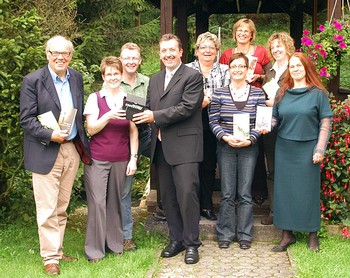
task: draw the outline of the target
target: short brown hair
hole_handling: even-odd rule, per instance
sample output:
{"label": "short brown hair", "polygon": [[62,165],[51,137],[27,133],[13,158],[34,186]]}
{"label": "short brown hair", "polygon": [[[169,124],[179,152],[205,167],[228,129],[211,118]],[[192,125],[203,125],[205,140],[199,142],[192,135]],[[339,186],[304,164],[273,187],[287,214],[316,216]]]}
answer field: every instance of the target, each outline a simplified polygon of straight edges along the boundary
{"label": "short brown hair", "polygon": [[230,58],[229,61],[228,66],[229,64],[229,67],[232,62],[233,61],[239,59],[241,59],[242,58],[245,62],[246,67],[250,66],[249,65],[249,60],[246,55],[240,52],[236,53],[233,53]]}
{"label": "short brown hair", "polygon": [[114,56],[107,56],[102,59],[100,66],[100,70],[103,75],[105,74],[106,67],[111,67],[115,68],[122,73],[123,73],[123,69],[122,64],[119,58]]}
{"label": "short brown hair", "polygon": [[180,38],[175,35],[171,33],[169,33],[162,35],[162,36],[159,42],[160,43],[164,41],[168,41],[173,39],[177,41],[179,49],[181,50],[182,48],[182,44]]}

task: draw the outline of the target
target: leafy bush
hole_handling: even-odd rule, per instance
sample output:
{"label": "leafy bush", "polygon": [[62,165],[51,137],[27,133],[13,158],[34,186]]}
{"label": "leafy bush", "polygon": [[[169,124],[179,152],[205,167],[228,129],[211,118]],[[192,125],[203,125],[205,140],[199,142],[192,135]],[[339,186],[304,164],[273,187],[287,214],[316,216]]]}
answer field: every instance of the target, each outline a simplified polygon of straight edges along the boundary
{"label": "leafy bush", "polygon": [[349,204],[350,194],[350,121],[350,96],[347,100],[341,101],[336,101],[332,96],[331,101],[331,106],[334,114],[333,117],[333,129],[325,156],[325,160],[321,165],[321,211],[323,219],[336,223],[342,223],[344,226],[350,224],[350,208]]}

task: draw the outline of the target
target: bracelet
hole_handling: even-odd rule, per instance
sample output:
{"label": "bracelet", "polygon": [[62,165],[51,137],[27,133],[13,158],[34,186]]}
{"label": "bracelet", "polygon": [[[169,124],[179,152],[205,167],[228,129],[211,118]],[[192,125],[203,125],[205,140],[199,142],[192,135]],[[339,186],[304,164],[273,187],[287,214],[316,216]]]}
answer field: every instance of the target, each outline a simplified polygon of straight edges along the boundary
{"label": "bracelet", "polygon": [[137,160],[138,156],[137,154],[136,154],[130,154],[130,156],[136,158]]}

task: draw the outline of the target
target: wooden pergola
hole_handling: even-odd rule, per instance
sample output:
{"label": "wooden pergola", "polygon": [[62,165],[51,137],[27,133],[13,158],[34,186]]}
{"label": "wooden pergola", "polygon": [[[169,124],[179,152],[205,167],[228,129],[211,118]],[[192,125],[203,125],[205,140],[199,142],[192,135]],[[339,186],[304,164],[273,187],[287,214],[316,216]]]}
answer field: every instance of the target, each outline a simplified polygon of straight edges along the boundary
{"label": "wooden pergola", "polygon": [[[188,37],[187,26],[187,20],[189,16],[195,14],[196,20],[196,35],[206,32],[209,28],[209,17],[213,14],[245,14],[268,13],[284,13],[288,15],[290,19],[290,34],[294,39],[296,48],[300,48],[302,33],[304,29],[303,22],[303,14],[306,13],[312,16],[313,28],[312,32],[316,32],[318,24],[318,13],[327,10],[327,19],[334,18],[332,19],[341,18],[342,5],[342,1],[338,0],[240,0],[146,0],[161,10],[161,34],[170,33],[176,33],[182,41],[184,49],[183,59],[186,59],[188,51],[187,46]],[[343,99],[347,97],[347,92],[339,92],[339,73],[331,82],[328,89],[339,99]],[[177,18],[176,30],[173,30],[173,17]]]}

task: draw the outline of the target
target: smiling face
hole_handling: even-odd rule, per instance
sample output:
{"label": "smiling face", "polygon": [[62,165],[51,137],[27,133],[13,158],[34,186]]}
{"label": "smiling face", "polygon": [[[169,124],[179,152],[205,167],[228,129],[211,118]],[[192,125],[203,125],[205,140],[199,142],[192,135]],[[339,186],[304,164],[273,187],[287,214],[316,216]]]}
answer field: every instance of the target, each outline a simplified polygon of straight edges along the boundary
{"label": "smiling face", "polygon": [[244,23],[242,23],[237,29],[235,33],[235,39],[237,43],[242,44],[250,43],[252,39],[252,31],[249,25]]}
{"label": "smiling face", "polygon": [[67,69],[72,58],[73,51],[71,43],[62,37],[57,37],[48,41],[46,56],[47,54],[47,59],[50,67],[60,78],[64,78],[66,74]]}
{"label": "smiling face", "polygon": [[104,74],[102,74],[102,77],[104,81],[104,85],[106,86],[106,89],[113,89],[118,88],[122,80],[122,74],[116,67],[106,66]]}
{"label": "smiling face", "polygon": [[195,54],[197,55],[198,60],[200,64],[203,64],[204,63],[213,65],[216,59],[217,51],[218,51],[215,45],[214,41],[207,39],[200,44],[196,50]]}
{"label": "smiling face", "polygon": [[140,52],[136,49],[129,49],[125,48],[125,50],[124,48],[120,54],[120,56],[122,63],[123,67],[123,71],[127,73],[132,74],[136,72],[142,60],[141,59]]}
{"label": "smiling face", "polygon": [[276,39],[274,40],[273,40],[270,46],[270,50],[273,57],[276,61],[281,61],[286,60],[287,62],[288,58],[288,57],[285,46],[280,40]]}
{"label": "smiling face", "polygon": [[183,50],[179,48],[178,42],[174,39],[169,39],[171,40],[165,40],[160,42],[160,58],[164,64],[166,68],[170,71],[172,71],[177,68],[180,64],[183,51]]}
{"label": "smiling face", "polygon": [[289,71],[292,78],[295,82],[305,82],[306,78],[306,72],[304,67],[299,58],[297,57],[292,56],[290,60],[289,61]]}
{"label": "smiling face", "polygon": [[231,79],[231,82],[235,82],[244,81],[246,78],[246,76],[248,69],[246,62],[243,58],[239,58],[234,60],[229,64],[229,71]]}

